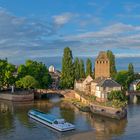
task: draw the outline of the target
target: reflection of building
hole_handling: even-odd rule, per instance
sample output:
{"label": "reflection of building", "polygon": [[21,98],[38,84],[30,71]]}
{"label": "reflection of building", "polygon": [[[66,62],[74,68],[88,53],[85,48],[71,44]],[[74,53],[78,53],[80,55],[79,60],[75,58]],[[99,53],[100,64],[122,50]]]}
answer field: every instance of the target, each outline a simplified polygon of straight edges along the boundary
{"label": "reflection of building", "polygon": [[138,79],[134,81],[130,84],[130,91],[136,91],[138,86],[140,86],[140,79]]}
{"label": "reflection of building", "polygon": [[95,78],[102,77],[110,77],[110,61],[109,60],[106,52],[101,51],[96,59],[95,64]]}
{"label": "reflection of building", "polygon": [[95,130],[96,137],[101,136],[103,133],[104,137],[105,135],[108,136],[106,135],[110,136],[110,134],[115,135],[119,135],[123,133],[126,127],[127,123],[127,119],[123,119],[118,121],[119,120],[112,120],[108,118],[103,117],[98,115],[91,115],[90,118],[91,124],[96,131]]}
{"label": "reflection of building", "polygon": [[56,89],[58,89],[59,85],[60,77],[61,73],[57,70],[55,70],[54,66],[51,65],[49,68],[49,74],[50,74],[53,81],[51,87],[51,88]]}

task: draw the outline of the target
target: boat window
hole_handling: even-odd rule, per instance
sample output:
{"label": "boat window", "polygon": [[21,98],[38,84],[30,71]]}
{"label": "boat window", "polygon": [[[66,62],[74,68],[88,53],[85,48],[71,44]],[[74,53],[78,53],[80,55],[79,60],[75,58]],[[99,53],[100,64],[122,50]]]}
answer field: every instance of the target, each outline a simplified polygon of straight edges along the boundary
{"label": "boat window", "polygon": [[54,124],[58,124],[58,121],[54,121]]}

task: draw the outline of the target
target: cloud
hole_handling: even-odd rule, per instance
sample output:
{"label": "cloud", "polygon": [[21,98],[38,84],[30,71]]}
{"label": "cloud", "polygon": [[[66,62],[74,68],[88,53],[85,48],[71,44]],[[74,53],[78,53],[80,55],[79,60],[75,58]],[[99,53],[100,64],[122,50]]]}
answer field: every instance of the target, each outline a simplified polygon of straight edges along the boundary
{"label": "cloud", "polygon": [[115,36],[119,36],[117,35],[133,31],[139,31],[140,29],[140,27],[135,27],[131,25],[127,25],[122,23],[117,23],[103,28],[99,31],[93,32],[88,32],[72,36],[68,36],[64,38],[67,40],[79,40],[83,39],[98,38],[107,38],[107,37],[109,38]]}
{"label": "cloud", "polygon": [[54,22],[56,25],[60,26],[65,24],[69,22],[75,15],[71,13],[61,13],[63,14],[53,16]]}
{"label": "cloud", "polygon": [[[1,51],[0,55],[2,58],[5,57],[18,57],[15,59],[18,59],[23,54],[27,57],[29,57],[27,51],[37,50],[36,49],[39,45],[41,50],[42,46],[41,39],[42,41],[48,37],[55,35],[55,29],[54,25],[46,21],[47,22],[41,21],[43,20],[28,19],[23,17],[19,17],[15,16],[6,10],[7,9],[0,8],[0,53]],[[27,56],[26,54],[27,52]]]}
{"label": "cloud", "polygon": [[[87,32],[69,36],[64,37],[64,40],[71,41],[81,41],[79,45],[80,45],[82,50],[82,48],[86,48],[88,54],[91,55],[92,55],[93,51],[94,53],[99,51],[100,50],[106,50],[108,49],[122,51],[122,52],[122,56],[124,52],[123,51],[125,51],[125,56],[127,51],[128,53],[126,54],[130,54],[134,52],[138,52],[140,48],[140,26],[135,26],[127,24],[120,23],[116,23],[103,28],[98,31]],[[128,51],[129,49],[129,53]]]}
{"label": "cloud", "polygon": [[125,3],[124,6],[124,10],[128,12],[132,12],[132,11],[137,9],[140,8],[140,4],[135,2],[127,2],[129,3]]}
{"label": "cloud", "polygon": [[[82,56],[91,56],[95,55],[101,50],[112,49],[123,50],[125,51],[131,49],[130,54],[135,48],[137,53],[140,47],[140,26],[136,26],[128,24],[121,23],[117,23],[106,26],[104,26],[97,31],[93,31],[87,32],[86,28],[79,27],[82,29],[82,33],[77,34],[73,30],[70,36],[65,30],[65,34],[60,36],[59,29],[63,28],[62,24],[63,25],[70,23],[78,24],[78,20],[81,23],[84,18],[79,19],[80,15],[71,13],[64,13],[60,15],[56,15],[52,17],[53,21],[49,21],[45,20],[28,18],[15,16],[15,15],[0,7],[0,56],[3,58],[7,57],[11,62],[18,63],[24,62],[28,58],[44,57],[57,56],[61,56],[63,53],[63,48],[68,46],[73,50],[73,55]],[[85,26],[90,24],[88,22],[93,22],[90,14],[82,16],[86,16],[85,19],[90,19],[85,21]]]}

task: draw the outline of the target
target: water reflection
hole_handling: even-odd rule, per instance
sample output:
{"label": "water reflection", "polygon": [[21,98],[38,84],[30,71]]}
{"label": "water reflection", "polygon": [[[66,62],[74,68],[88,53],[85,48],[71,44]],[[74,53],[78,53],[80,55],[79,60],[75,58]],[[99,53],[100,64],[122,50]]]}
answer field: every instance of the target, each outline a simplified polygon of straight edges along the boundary
{"label": "water reflection", "polygon": [[[24,103],[14,103],[6,101],[0,101],[0,139],[13,140],[17,139],[17,136],[21,136],[22,135],[23,139],[29,138],[39,139],[37,138],[48,139],[55,139],[53,140],[60,139],[71,140],[76,139],[76,140],[80,139],[80,140],[84,139],[88,140],[97,138],[96,139],[98,140],[103,139],[111,139],[116,136],[121,136],[126,131],[127,121],[126,119],[119,121],[117,121],[99,116],[81,112],[72,105],[67,102],[62,101],[58,102],[46,101],[47,100],[43,100],[39,101]],[[59,117],[65,118],[68,121],[75,124],[76,126],[76,130],[74,131],[62,134],[57,132],[57,133],[53,131],[45,126],[33,121],[28,118],[27,113],[31,108],[36,108],[41,110],[45,112],[49,112]],[[26,132],[23,136],[23,131]],[[10,138],[11,134],[14,137]],[[32,135],[29,134],[32,132]]]}

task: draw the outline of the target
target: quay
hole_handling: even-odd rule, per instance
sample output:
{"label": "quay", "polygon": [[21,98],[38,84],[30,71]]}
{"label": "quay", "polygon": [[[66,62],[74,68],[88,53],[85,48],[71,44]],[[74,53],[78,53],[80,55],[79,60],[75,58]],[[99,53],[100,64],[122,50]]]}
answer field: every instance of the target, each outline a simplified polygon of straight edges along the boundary
{"label": "quay", "polygon": [[20,91],[12,93],[7,91],[8,92],[0,92],[0,100],[7,100],[17,102],[18,102],[33,101],[34,99],[34,93],[30,91],[22,91],[18,92]]}
{"label": "quay", "polygon": [[91,113],[107,117],[120,120],[121,119],[125,118],[126,116],[127,118],[127,109],[125,107],[121,108],[117,108],[105,106],[104,105],[96,104],[95,103],[88,100],[77,92],[75,92],[75,99],[79,100],[81,103],[85,104],[86,109],[87,107],[89,108],[89,112],[91,112]]}

